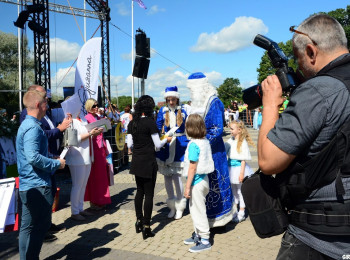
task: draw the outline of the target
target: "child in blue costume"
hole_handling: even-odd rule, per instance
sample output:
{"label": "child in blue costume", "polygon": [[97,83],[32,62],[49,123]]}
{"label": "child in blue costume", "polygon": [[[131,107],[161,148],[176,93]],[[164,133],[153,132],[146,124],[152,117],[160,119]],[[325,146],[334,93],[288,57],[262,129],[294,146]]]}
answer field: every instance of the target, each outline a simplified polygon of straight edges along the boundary
{"label": "child in blue costume", "polygon": [[186,206],[186,199],[183,198],[183,186],[181,178],[183,170],[183,164],[185,151],[188,143],[188,140],[185,134],[185,122],[187,117],[187,113],[179,103],[179,95],[177,87],[173,86],[174,87],[166,87],[164,96],[166,101],[166,106],[161,108],[158,114],[156,123],[160,132],[166,133],[171,129],[178,127],[174,134],[171,142],[165,146],[156,154],[159,171],[164,177],[165,187],[168,195],[167,204],[170,210],[168,218],[180,219]]}
{"label": "child in blue costume", "polygon": [[215,88],[209,83],[207,78],[203,73],[199,72],[190,75],[187,82],[187,86],[191,92],[191,98],[192,102],[191,107],[191,114],[196,113],[202,116],[205,122],[207,133],[206,137],[209,141],[211,146],[215,170],[208,175],[210,190],[206,200],[207,214],[210,226],[211,227],[223,226],[232,220],[233,214],[233,200],[228,169],[224,143],[222,137],[224,125],[224,108],[223,104],[216,95],[217,94]]}

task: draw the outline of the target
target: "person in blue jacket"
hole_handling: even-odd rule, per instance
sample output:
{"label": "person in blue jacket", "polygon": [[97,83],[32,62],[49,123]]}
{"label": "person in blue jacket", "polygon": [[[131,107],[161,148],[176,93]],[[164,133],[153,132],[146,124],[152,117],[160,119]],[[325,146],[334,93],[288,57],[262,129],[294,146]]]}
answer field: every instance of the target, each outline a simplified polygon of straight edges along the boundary
{"label": "person in blue jacket", "polygon": [[183,196],[183,186],[181,177],[184,165],[184,156],[188,142],[185,132],[185,122],[188,114],[180,104],[179,92],[176,86],[166,87],[164,96],[167,104],[159,110],[156,123],[160,132],[166,134],[168,131],[178,129],[173,133],[173,137],[171,142],[167,144],[156,154],[159,171],[164,177],[165,187],[168,195],[167,204],[170,210],[168,218],[180,219],[186,206],[186,200]]}

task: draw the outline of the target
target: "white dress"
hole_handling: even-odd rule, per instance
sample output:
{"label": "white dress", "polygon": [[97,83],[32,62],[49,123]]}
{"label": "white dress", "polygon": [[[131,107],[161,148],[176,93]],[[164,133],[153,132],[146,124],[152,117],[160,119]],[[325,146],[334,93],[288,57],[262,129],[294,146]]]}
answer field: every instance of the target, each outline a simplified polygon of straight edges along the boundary
{"label": "white dress", "polygon": [[[244,139],[241,146],[241,150],[238,154],[237,147],[237,141],[232,138],[230,138],[225,144],[225,148],[228,158],[232,160],[246,161],[244,176],[244,177],[249,176],[253,173],[253,171],[250,167],[247,162],[251,160],[251,156],[248,145],[247,141]],[[229,164],[229,168],[230,182],[233,184],[239,184],[239,178],[241,167],[242,166],[230,166]]]}

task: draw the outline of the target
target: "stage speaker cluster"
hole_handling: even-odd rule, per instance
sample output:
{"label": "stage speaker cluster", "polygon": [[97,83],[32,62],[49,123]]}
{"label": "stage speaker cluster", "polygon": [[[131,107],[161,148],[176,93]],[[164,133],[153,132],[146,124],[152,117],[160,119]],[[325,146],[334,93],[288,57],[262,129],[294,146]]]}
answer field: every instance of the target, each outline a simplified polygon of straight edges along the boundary
{"label": "stage speaker cluster", "polygon": [[150,59],[150,38],[147,38],[145,33],[142,30],[138,29],[135,37],[136,45],[136,56],[133,69],[133,76],[136,77],[140,78],[147,79],[148,71],[150,62],[149,57]]}

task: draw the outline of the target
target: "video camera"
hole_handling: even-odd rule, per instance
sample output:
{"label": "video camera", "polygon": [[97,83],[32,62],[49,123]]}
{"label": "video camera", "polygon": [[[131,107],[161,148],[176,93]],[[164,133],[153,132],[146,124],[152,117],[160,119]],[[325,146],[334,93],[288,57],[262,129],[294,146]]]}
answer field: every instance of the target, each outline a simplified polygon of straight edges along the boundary
{"label": "video camera", "polygon": [[[277,43],[266,37],[262,35],[258,34],[255,38],[253,42],[256,45],[266,50],[274,68],[277,68],[276,74],[281,84],[283,93],[290,92],[298,86],[295,73],[292,68],[288,67],[288,59],[280,48]],[[243,101],[248,105],[248,109],[254,109],[262,105],[262,98],[263,94],[261,85],[258,84],[243,90]]]}

